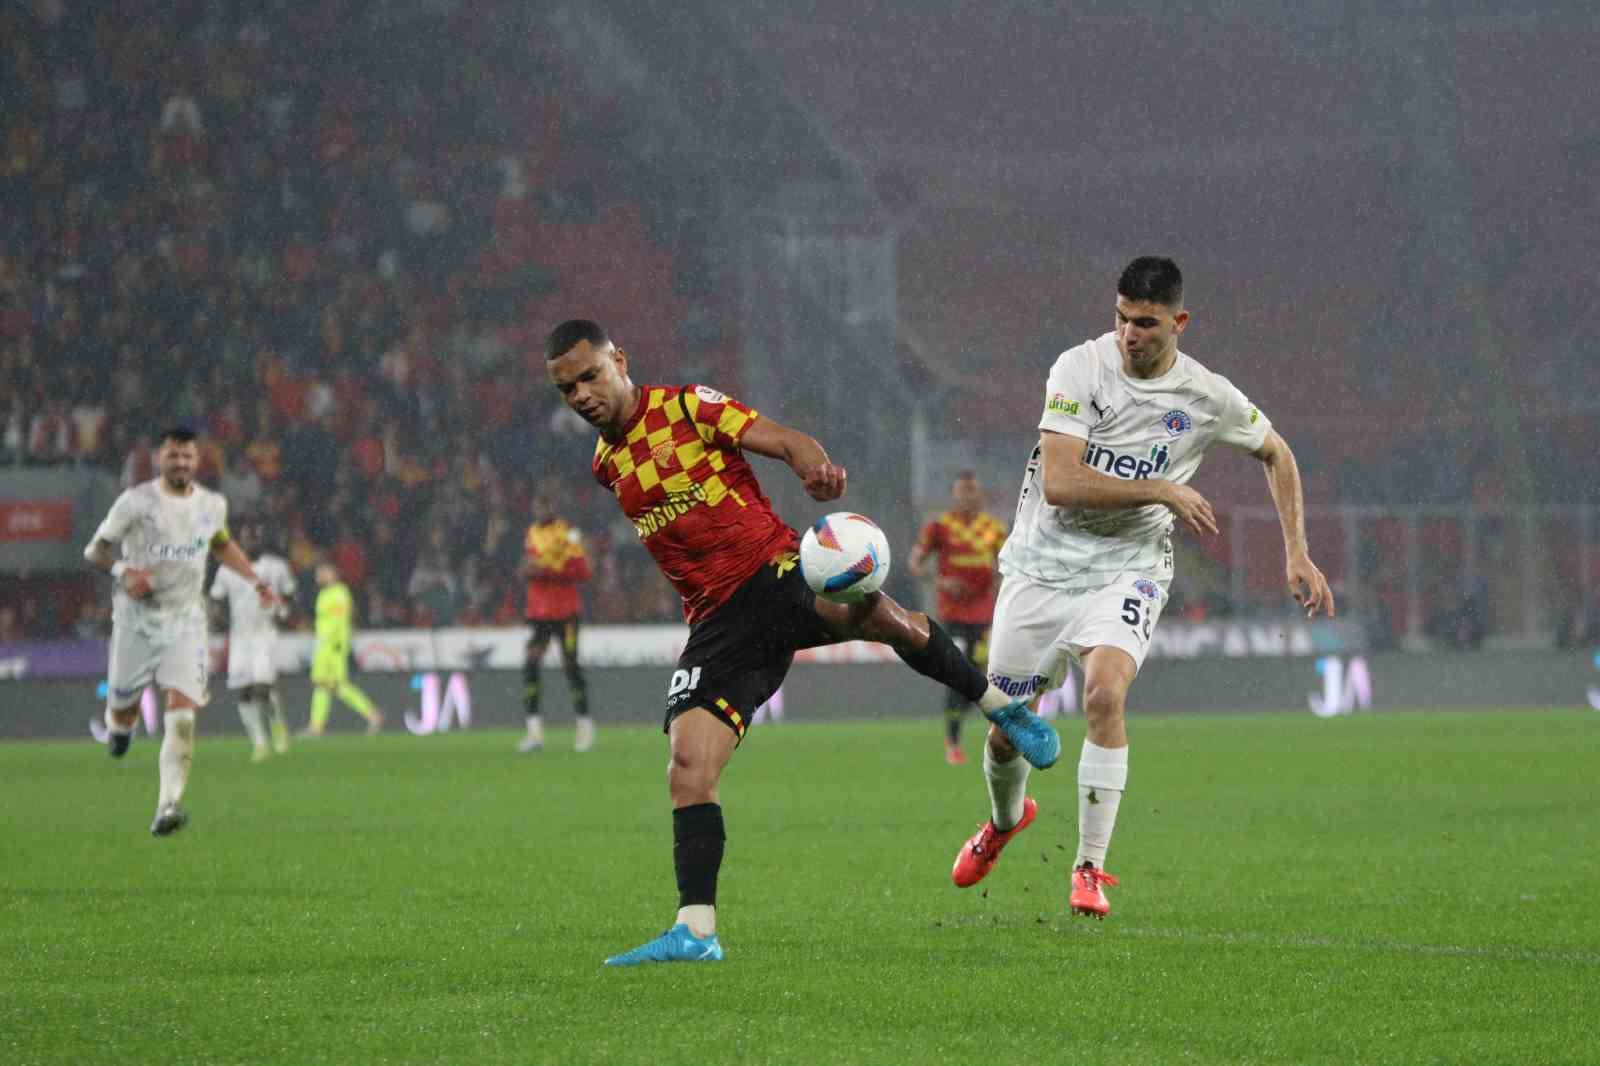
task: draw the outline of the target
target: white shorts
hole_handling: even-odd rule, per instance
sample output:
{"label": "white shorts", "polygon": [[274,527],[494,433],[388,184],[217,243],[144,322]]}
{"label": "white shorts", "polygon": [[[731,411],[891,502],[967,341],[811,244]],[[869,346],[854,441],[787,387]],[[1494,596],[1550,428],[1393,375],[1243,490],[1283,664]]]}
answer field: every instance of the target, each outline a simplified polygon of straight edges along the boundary
{"label": "white shorts", "polygon": [[1150,577],[1125,572],[1098,589],[1066,591],[1013,575],[1004,577],[998,594],[989,647],[988,668],[990,680],[1009,695],[1023,699],[1061,684],[1071,659],[1079,659],[1095,646],[1114,646],[1133,657],[1137,670],[1143,664],[1153,631],[1167,598],[1165,586]]}
{"label": "white shorts", "polygon": [[123,709],[138,702],[145,687],[152,683],[163,689],[175,689],[199,706],[204,706],[210,697],[207,690],[209,649],[205,628],[188,626],[171,633],[153,637],[132,628],[114,625],[110,645],[107,679],[107,702],[110,709]]}
{"label": "white shorts", "polygon": [[276,633],[235,638],[230,637],[228,649],[228,672],[227,687],[231,690],[257,685],[272,685],[276,683],[277,673],[273,657],[276,643]]}

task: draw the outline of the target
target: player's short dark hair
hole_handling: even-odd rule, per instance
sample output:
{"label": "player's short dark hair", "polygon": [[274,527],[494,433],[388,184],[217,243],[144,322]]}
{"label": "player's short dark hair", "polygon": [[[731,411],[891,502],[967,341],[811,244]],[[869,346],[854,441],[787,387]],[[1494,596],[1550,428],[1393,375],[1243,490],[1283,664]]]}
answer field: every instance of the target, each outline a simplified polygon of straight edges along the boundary
{"label": "player's short dark hair", "polygon": [[182,444],[195,442],[198,438],[198,433],[189,425],[175,425],[164,430],[158,440],[159,444],[163,445],[169,441]]}
{"label": "player's short dark hair", "polygon": [[969,468],[965,468],[960,470],[955,474],[954,481],[977,480],[978,475],[975,469]]}
{"label": "player's short dark hair", "polygon": [[610,339],[603,328],[594,321],[581,319],[566,320],[554,328],[548,336],[545,345],[545,353],[547,360],[555,360],[568,352],[579,343],[586,341],[592,346],[598,348],[610,343]]}
{"label": "player's short dark hair", "polygon": [[1181,307],[1183,300],[1183,277],[1177,265],[1171,258],[1159,256],[1141,256],[1133,260],[1126,266],[1119,279],[1117,288],[1118,294],[1132,301],[1156,303],[1173,308]]}

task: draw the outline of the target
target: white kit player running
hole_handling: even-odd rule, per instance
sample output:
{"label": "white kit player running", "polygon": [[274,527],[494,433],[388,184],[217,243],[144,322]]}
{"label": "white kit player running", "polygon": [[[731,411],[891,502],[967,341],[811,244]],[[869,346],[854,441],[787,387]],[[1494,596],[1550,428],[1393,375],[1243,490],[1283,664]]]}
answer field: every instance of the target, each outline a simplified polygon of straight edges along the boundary
{"label": "white kit player running", "polygon": [[111,573],[116,583],[109,657],[106,720],[110,753],[119,758],[128,751],[143,689],[152,682],[165,694],[164,736],[159,756],[160,789],[152,833],[162,837],[182,828],[188,816],[180,805],[193,757],[196,711],[207,702],[207,631],[202,594],[208,553],[250,582],[264,607],[276,603],[272,589],[256,575],[249,561],[227,532],[225,498],[193,482],[199,454],[194,431],[177,427],[162,434],[158,456],[159,477],[126,490],[118,497],[83,554],[95,566]]}
{"label": "white kit player running", "polygon": [[[1126,692],[1143,663],[1174,572],[1170,535],[1176,519],[1197,535],[1217,533],[1211,505],[1188,485],[1208,447],[1221,443],[1248,452],[1263,463],[1286,543],[1286,584],[1309,616],[1335,610],[1328,582],[1307,554],[1301,481],[1291,448],[1235,386],[1178,350],[1176,341],[1188,324],[1178,266],[1166,257],[1140,257],[1118,279],[1115,330],[1061,354],[1049,374],[1038,443],[1026,469],[1013,529],[999,557],[1002,576],[987,663],[993,684],[1024,700],[1061,683],[1071,658],[1083,666],[1086,737],[1078,765],[1079,833],[1069,904],[1072,912],[1104,918],[1110,909],[1102,887],[1118,883],[1103,867],[1128,772],[1128,743],[1124,719]],[[975,884],[992,869],[1006,843],[1035,819],[1038,805],[1025,792],[1029,768],[1003,736],[991,729],[983,760],[993,815],[960,849],[951,876],[959,887]]]}
{"label": "white kit player running", "polygon": [[[268,585],[279,599],[277,605],[265,606],[248,580],[228,568],[219,568],[211,586],[211,599],[227,605],[229,620],[227,689],[237,694],[240,718],[252,743],[252,761],[259,762],[269,758],[271,752],[286,753],[289,746],[289,731],[276,685],[277,672],[274,660],[280,620],[297,587],[286,559],[262,551],[263,536],[256,523],[244,523],[239,530],[238,543],[251,560],[257,578]],[[266,716],[270,715],[270,747]]]}

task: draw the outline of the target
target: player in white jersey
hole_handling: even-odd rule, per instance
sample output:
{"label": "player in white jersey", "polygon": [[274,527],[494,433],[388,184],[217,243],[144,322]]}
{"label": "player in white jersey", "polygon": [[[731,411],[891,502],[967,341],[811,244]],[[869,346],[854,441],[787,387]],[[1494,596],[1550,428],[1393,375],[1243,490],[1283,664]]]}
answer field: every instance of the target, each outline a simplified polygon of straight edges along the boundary
{"label": "player in white jersey", "polygon": [[[1001,580],[988,661],[991,681],[1009,694],[1025,699],[1060,683],[1072,658],[1083,668],[1086,735],[1078,768],[1079,838],[1069,903],[1072,911],[1102,918],[1110,911],[1102,886],[1117,883],[1103,868],[1128,770],[1125,700],[1166,602],[1173,569],[1170,533],[1178,520],[1199,536],[1218,532],[1210,502],[1187,485],[1208,446],[1221,443],[1248,452],[1263,463],[1284,536],[1287,585],[1309,616],[1335,610],[1328,582],[1309,556],[1304,528],[1301,479],[1290,447],[1234,385],[1178,350],[1177,343],[1190,318],[1183,306],[1181,273],[1170,258],[1140,257],[1118,279],[1115,330],[1061,354],[1048,376],[1038,443],[1027,466],[1012,532],[1000,555]],[[1002,736],[990,730],[984,761],[993,817],[961,847],[951,874],[958,887],[975,884],[990,871],[1006,843],[1035,819],[1037,804],[1024,793],[1029,768]]]}
{"label": "player in white jersey", "polygon": [[196,711],[207,702],[207,640],[203,588],[208,553],[250,582],[264,608],[276,603],[272,589],[260,579],[226,528],[226,499],[193,481],[199,455],[194,430],[178,427],[162,434],[158,459],[159,477],[122,492],[83,553],[94,566],[111,573],[116,583],[108,669],[107,727],[110,753],[118,758],[127,752],[144,687],[155,683],[167,697],[163,740],[159,757],[160,791],[152,833],[163,837],[183,827],[188,817],[180,804],[192,763]]}
{"label": "player in white jersey", "polygon": [[[252,762],[265,761],[274,749],[281,755],[289,749],[289,731],[276,686],[277,674],[274,658],[279,622],[295,592],[295,581],[287,562],[282,557],[262,551],[263,537],[258,524],[246,522],[238,530],[238,543],[251,560],[256,576],[273,590],[279,603],[267,608],[247,580],[228,568],[218,568],[210,591],[213,600],[226,604],[229,617],[228,662],[228,690],[238,693],[238,711],[253,747]],[[271,742],[269,747],[268,725],[264,712],[270,713]]]}

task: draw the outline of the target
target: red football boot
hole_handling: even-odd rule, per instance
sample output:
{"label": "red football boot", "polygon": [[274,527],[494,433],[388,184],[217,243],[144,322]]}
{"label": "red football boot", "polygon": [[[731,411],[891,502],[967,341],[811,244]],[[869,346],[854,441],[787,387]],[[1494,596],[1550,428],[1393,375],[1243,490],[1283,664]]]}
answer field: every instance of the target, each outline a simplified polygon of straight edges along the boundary
{"label": "red football boot", "polygon": [[952,879],[958,887],[969,887],[981,881],[992,869],[1006,844],[1034,820],[1038,809],[1035,800],[1029,797],[1024,799],[1022,819],[1013,828],[1004,832],[997,831],[992,820],[986,821],[975,835],[963,844],[952,869]]}
{"label": "red football boot", "polygon": [[1091,915],[1102,921],[1108,914],[1110,907],[1101,885],[1115,886],[1119,884],[1117,877],[1096,868],[1091,862],[1086,861],[1073,870],[1071,881],[1072,889],[1069,900],[1070,911],[1075,914]]}
{"label": "red football boot", "polygon": [[958,743],[947,741],[945,755],[946,762],[950,765],[965,765],[968,761],[964,751]]}

